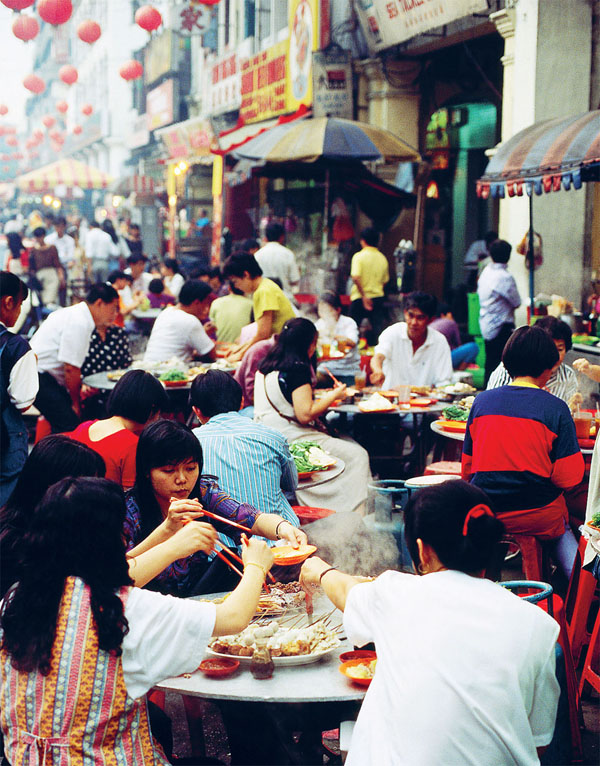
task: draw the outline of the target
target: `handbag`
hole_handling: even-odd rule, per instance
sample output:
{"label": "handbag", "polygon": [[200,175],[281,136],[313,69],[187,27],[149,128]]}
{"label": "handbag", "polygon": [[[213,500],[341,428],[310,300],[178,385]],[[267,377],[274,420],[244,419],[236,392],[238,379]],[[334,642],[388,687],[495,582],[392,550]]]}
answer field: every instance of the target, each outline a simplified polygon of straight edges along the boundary
{"label": "handbag", "polygon": [[263,382],[265,395],[270,405],[277,413],[281,417],[287,421],[302,427],[307,425],[321,433],[331,436],[336,436],[338,432],[334,427],[329,426],[322,416],[315,419],[307,424],[300,423],[296,418],[284,414],[274,403],[269,396],[266,385],[266,375],[263,380]]}

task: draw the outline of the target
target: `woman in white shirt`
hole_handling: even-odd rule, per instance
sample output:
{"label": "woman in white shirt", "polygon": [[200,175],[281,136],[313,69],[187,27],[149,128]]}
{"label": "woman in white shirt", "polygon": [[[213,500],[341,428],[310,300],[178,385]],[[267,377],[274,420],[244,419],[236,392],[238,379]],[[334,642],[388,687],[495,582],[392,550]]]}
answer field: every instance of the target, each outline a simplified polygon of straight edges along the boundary
{"label": "woman in white shirt", "polygon": [[344,356],[319,365],[316,372],[323,372],[323,366],[327,367],[341,382],[350,385],[354,384],[354,376],[360,372],[360,355],[358,347],[359,333],[357,324],[352,318],[341,314],[342,306],[339,296],[331,292],[326,292],[319,298],[318,311],[319,317],[315,324],[319,333],[320,342],[332,345],[337,344],[337,349],[344,352]]}
{"label": "woman in white shirt", "polygon": [[554,730],[559,692],[555,671],[555,648],[559,625],[540,608],[523,600],[482,576],[502,533],[503,524],[492,515],[485,492],[458,479],[419,491],[410,502],[405,515],[405,538],[415,566],[421,577],[389,570],[370,583],[340,572],[315,556],[304,563],[300,580],[309,591],[320,583],[333,603],[344,611],[344,628],[351,641],[359,647],[374,640],[377,652],[377,668],[358,717],[350,746],[347,766],[460,764],[464,766],[487,764],[537,765],[539,752],[550,743]]}
{"label": "woman in white shirt", "polygon": [[176,259],[172,258],[166,258],[160,266],[160,270],[166,290],[164,291],[176,298],[176,300],[179,296],[179,293],[185,281],[183,274],[181,273],[179,265]]}

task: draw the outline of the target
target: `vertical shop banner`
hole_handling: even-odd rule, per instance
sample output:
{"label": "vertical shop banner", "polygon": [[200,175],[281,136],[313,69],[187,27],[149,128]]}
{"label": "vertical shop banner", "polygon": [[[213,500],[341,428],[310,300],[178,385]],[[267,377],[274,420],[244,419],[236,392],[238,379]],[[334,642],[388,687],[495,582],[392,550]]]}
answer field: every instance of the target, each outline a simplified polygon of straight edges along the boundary
{"label": "vertical shop banner", "polygon": [[221,240],[223,229],[223,178],[224,168],[223,157],[215,154],[213,164],[212,189],[213,205],[212,220],[211,266],[218,266],[220,263],[221,249]]}
{"label": "vertical shop banner", "polygon": [[486,0],[357,0],[356,5],[360,21],[370,49],[374,51],[379,51],[435,28],[478,12],[486,11],[488,7]]}
{"label": "vertical shop banner", "polygon": [[349,51],[335,50],[330,51],[316,51],[312,54],[313,58],[313,117],[334,117],[346,119],[353,119],[353,84],[351,58]]}
{"label": "vertical shop banner", "polygon": [[317,50],[319,41],[319,0],[289,0],[289,38],[287,84],[287,109],[291,112],[295,111],[303,104],[308,107],[312,105],[313,91],[312,64],[312,52]]}

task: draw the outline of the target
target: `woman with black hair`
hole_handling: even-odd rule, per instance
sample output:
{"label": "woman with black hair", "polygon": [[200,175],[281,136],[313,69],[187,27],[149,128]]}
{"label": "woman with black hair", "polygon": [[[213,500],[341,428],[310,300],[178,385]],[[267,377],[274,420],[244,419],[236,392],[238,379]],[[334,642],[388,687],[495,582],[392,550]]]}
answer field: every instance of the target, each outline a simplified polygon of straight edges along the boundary
{"label": "woman with black hair", "polygon": [[313,358],[316,350],[318,334],[315,326],[309,319],[295,318],[286,322],[273,347],[261,364],[255,377],[254,398],[255,413],[254,419],[283,433],[289,443],[301,439],[317,442],[321,448],[345,462],[345,471],[334,479],[319,486],[296,490],[296,497],[302,505],[321,507],[337,511],[348,511],[359,510],[367,500],[367,483],[371,480],[368,454],[365,449],[349,438],[341,439],[332,437],[312,424],[325,413],[335,400],[344,398],[346,385],[337,386],[318,400],[313,397]]}
{"label": "woman with black hair", "polygon": [[393,764],[415,766],[445,763],[472,766],[483,764],[537,764],[539,749],[551,743],[560,691],[555,675],[555,648],[559,625],[540,608],[524,601],[482,576],[503,533],[503,524],[492,515],[485,492],[458,479],[419,491],[411,500],[405,512],[405,538],[416,570],[422,577],[390,570],[371,582],[345,574],[315,556],[307,560],[301,570],[301,584],[310,591],[320,584],[334,604],[344,612],[344,632],[358,647],[374,640],[377,652],[377,669],[360,711],[346,765]]}
{"label": "woman with black hair", "polygon": [[[203,509],[236,522],[251,529],[252,533],[272,540],[283,539],[295,547],[306,542],[306,535],[276,514],[262,513],[248,503],[239,503],[220,489],[214,477],[202,476],[202,450],[196,436],[184,426],[172,421],[160,420],[147,426],[139,438],[136,459],[136,484],[126,495],[127,512],[124,529],[130,556],[138,556],[158,544],[168,540],[191,520],[202,519]],[[184,597],[232,589],[238,577],[217,558],[209,559],[214,547],[217,531],[222,532],[239,544],[241,535],[230,525],[212,519],[210,524],[202,524],[204,539],[196,552],[173,562],[157,575],[147,586],[151,589]]]}
{"label": "woman with black hair", "polygon": [[162,276],[166,290],[165,291],[176,299],[178,299],[180,290],[185,282],[185,278],[181,271],[178,261],[174,258],[165,258],[160,267],[160,272]]}
{"label": "woman with black hair", "polygon": [[151,374],[142,370],[130,370],[119,380],[110,395],[107,404],[108,418],[103,420],[89,420],[82,423],[69,436],[100,453],[106,464],[106,478],[113,480],[125,489],[131,488],[135,482],[135,462],[138,437],[146,425],[168,409],[168,399],[163,385]]}
{"label": "woman with black hair", "polygon": [[2,604],[0,620],[0,694],[3,701],[0,721],[5,740],[6,755],[10,763],[108,763],[146,765],[169,764],[161,748],[151,737],[145,694],[156,684],[170,676],[194,672],[203,657],[210,637],[238,632],[246,626],[254,614],[266,573],[272,564],[272,554],[264,542],[252,540],[243,548],[244,572],[237,588],[222,605],[172,599],[131,586],[122,531],[125,512],[122,490],[105,479],[65,479],[51,487],[36,510],[23,546],[23,566],[19,582]]}

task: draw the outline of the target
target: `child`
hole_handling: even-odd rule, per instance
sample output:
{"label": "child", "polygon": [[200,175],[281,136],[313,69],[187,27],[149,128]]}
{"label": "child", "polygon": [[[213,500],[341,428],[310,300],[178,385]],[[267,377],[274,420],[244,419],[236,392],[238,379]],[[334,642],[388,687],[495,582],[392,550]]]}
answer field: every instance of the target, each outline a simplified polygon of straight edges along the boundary
{"label": "child", "polygon": [[149,283],[147,296],[150,302],[150,308],[162,308],[167,305],[175,304],[176,301],[174,297],[164,292],[165,288],[163,280],[159,278],[154,278]]}
{"label": "child", "polygon": [[23,337],[10,332],[7,328],[12,327],[18,319],[22,303],[28,295],[28,288],[17,276],[3,270],[0,274],[0,409],[1,413],[0,430],[0,508],[5,505],[13,489],[26,458],[28,441],[27,430],[21,413],[30,407],[38,393],[38,378],[36,358],[28,343]]}

